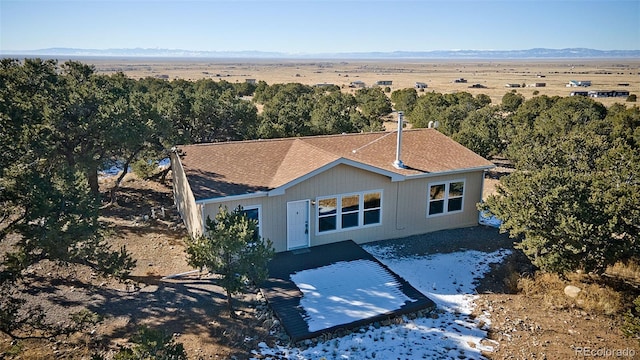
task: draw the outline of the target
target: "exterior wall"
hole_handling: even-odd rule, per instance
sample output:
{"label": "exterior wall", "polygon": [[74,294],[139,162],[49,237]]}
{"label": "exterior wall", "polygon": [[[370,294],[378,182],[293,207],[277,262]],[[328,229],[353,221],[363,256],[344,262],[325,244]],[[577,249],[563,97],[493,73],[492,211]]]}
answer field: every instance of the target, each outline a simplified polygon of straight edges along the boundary
{"label": "exterior wall", "polygon": [[170,157],[173,176],[173,189],[175,205],[185,224],[188,231],[191,236],[196,236],[202,234],[202,222],[201,207],[195,203],[195,199],[188,182],[181,163],[176,154],[172,153]]}
{"label": "exterior wall", "polygon": [[[408,180],[400,182],[392,182],[388,177],[344,165],[339,165],[287,189],[285,195],[245,199],[220,203],[210,203],[205,205],[204,216],[214,217],[221,205],[225,205],[230,211],[240,205],[244,207],[261,206],[261,228],[262,236],[273,241],[276,251],[287,251],[287,202],[301,200],[311,200],[309,232],[311,246],[320,245],[350,239],[358,243],[363,243],[418,234],[445,229],[477,225],[478,215],[476,204],[481,200],[483,171],[452,175]],[[317,233],[317,198],[327,196],[374,190],[382,192],[382,201],[381,224],[367,227],[326,233]],[[427,199],[428,187],[430,183],[451,180],[465,180],[463,211],[455,214],[427,217]]]}

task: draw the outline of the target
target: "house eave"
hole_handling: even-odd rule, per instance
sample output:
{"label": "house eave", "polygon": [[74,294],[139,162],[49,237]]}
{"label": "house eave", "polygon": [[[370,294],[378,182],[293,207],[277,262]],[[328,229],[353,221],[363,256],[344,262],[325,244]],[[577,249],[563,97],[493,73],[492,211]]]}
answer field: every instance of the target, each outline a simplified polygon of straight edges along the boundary
{"label": "house eave", "polygon": [[390,178],[392,182],[404,181],[405,177],[403,175],[359,162],[344,158],[339,158],[302,176],[280,186],[279,186],[268,192],[268,196],[277,196],[284,195],[287,189],[311,178],[338,165],[346,165],[381,175],[385,176]]}
{"label": "house eave", "polygon": [[234,195],[224,196],[212,198],[203,199],[199,199],[194,202],[197,204],[203,204],[201,205],[220,203],[229,201],[240,200],[269,196],[269,192],[265,191],[260,191],[258,192],[250,193]]}
{"label": "house eave", "polygon": [[407,175],[405,179],[415,179],[435,177],[441,176],[454,175],[464,173],[472,172],[485,171],[490,169],[495,168],[495,165],[488,165],[482,166],[477,167],[449,170],[433,172],[411,175]]}
{"label": "house eave", "polygon": [[495,165],[489,165],[476,167],[425,173],[410,175],[404,175],[365,164],[344,158],[340,158],[304,175],[271,190],[258,192],[201,199],[195,200],[196,204],[202,205],[220,203],[230,201],[235,201],[263,197],[280,196],[285,194],[286,190],[319,174],[341,164],[346,165],[388,177],[390,178],[391,182],[399,182],[407,180],[460,174],[470,172],[485,171],[495,167]]}

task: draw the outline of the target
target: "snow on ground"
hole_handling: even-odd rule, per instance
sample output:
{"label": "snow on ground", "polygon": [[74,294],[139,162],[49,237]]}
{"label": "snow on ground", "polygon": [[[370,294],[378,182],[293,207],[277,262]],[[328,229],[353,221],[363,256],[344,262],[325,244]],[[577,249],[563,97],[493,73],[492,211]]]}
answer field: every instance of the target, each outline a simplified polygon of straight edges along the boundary
{"label": "snow on ground", "polygon": [[[104,178],[113,177],[119,175],[123,171],[124,167],[124,163],[121,161],[117,161],[108,168],[105,168],[99,171],[98,172],[99,176]],[[158,169],[165,169],[170,167],[170,160],[168,157],[158,161]],[[127,173],[130,173],[132,171],[131,166],[127,167]]]}
{"label": "snow on ground", "polygon": [[487,211],[480,211],[479,214],[479,224],[488,226],[496,228],[500,228],[501,224],[502,224],[502,220],[498,218],[494,215]]}
{"label": "snow on ground", "polygon": [[476,251],[464,251],[446,254],[436,254],[427,256],[405,257],[396,256],[390,248],[365,246],[365,249],[437,304],[439,310],[437,314],[430,318],[405,319],[398,325],[382,326],[377,323],[346,336],[319,343],[308,348],[297,348],[277,345],[272,348],[261,342],[258,349],[253,352],[262,358],[273,359],[417,359],[482,359],[481,351],[491,351],[492,347],[481,341],[486,337],[486,331],[490,323],[489,314],[473,319],[469,317],[474,307],[474,281],[488,272],[490,263],[500,262],[511,251],[501,250],[491,253]]}
{"label": "snow on ground", "polygon": [[358,260],[354,261],[345,261],[314,269],[304,270],[290,276],[304,295],[300,304],[307,314],[306,319],[310,332],[321,330],[391,312],[398,309],[404,305],[406,301],[416,301],[406,296],[400,289],[400,285],[393,276],[377,263],[369,260]]}

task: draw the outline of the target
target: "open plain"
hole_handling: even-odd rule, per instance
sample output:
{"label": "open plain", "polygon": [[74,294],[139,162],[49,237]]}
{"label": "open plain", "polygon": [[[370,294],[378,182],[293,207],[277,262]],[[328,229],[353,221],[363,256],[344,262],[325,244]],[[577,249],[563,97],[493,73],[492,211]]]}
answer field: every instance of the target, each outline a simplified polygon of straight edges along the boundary
{"label": "open plain", "polygon": [[[618,90],[640,93],[640,59],[585,59],[461,60],[420,60],[416,59],[398,60],[380,60],[240,59],[102,58],[81,58],[77,60],[95,65],[97,72],[107,74],[122,72],[133,78],[153,77],[192,80],[208,78],[236,83],[253,79],[271,84],[280,83],[300,83],[308,85],[331,84],[339,86],[345,91],[355,92],[358,88],[350,87],[352,82],[362,82],[367,86],[374,86],[379,81],[391,81],[390,90],[416,87],[416,81],[428,85],[424,91],[447,93],[466,91],[474,95],[485,94],[491,97],[494,104],[499,102],[506,92],[514,90],[528,98],[536,94],[552,96],[569,96],[572,91],[607,90]],[[596,98],[606,105],[625,102],[626,97]],[[590,87],[567,87],[571,80],[592,82]],[[519,88],[507,87],[507,84],[518,84]],[[454,82],[462,78],[467,82]],[[485,87],[471,88],[477,84]]]}

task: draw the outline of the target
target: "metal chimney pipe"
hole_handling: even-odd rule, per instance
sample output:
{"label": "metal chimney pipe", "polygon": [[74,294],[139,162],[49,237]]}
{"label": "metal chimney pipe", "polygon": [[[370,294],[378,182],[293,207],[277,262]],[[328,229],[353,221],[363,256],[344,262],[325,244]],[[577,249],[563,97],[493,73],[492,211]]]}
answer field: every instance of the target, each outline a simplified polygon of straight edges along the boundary
{"label": "metal chimney pipe", "polygon": [[402,111],[398,111],[398,124],[397,139],[396,158],[394,162],[393,161],[393,166],[398,169],[403,169],[407,167],[404,164],[401,159],[402,136],[403,122],[403,113]]}

